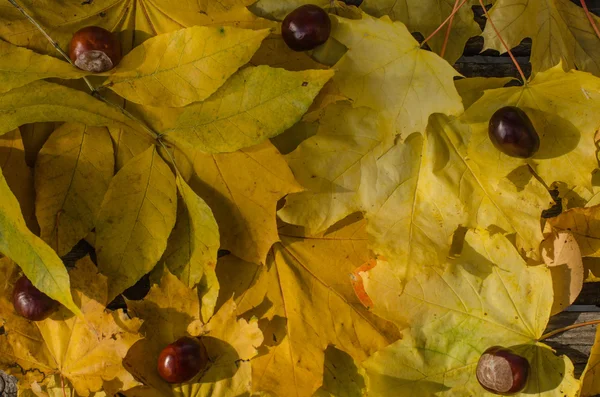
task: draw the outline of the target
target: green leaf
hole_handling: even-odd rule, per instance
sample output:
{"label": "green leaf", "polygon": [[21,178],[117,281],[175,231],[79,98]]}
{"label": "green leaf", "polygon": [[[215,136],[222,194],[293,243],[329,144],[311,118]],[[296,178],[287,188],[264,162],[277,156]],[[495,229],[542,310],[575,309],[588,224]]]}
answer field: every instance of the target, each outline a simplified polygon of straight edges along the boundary
{"label": "green leaf", "polygon": [[172,274],[178,277],[187,287],[192,288],[201,283],[199,289],[202,299],[201,312],[203,321],[207,322],[213,314],[219,290],[219,283],[216,277],[215,269],[220,241],[218,225],[209,206],[188,185],[181,176],[177,176],[177,186],[182,199],[178,205],[178,214],[174,229],[169,238],[167,247],[163,259]]}
{"label": "green leaf", "polygon": [[175,178],[169,167],[158,154],[155,147],[151,147],[127,163],[112,180],[103,201],[96,225],[96,249],[100,271],[109,278],[109,301],[124,290],[132,285],[144,275],[154,268],[165,250],[168,237],[176,222],[177,203]]}
{"label": "green leaf", "polygon": [[187,106],[179,117],[175,128],[165,131],[170,139],[208,153],[231,152],[260,143],[283,132],[297,122],[308,109],[312,102],[323,86],[332,77],[333,72],[329,70],[311,70],[299,72],[292,72],[263,66],[246,68],[235,74],[231,79],[206,101]]}
{"label": "green leaf", "polygon": [[407,284],[403,293],[398,295],[398,280],[391,276],[387,264],[381,261],[368,273],[363,275],[366,289],[374,304],[374,312],[398,324],[410,324],[410,330],[404,333],[404,338],[377,352],[363,363],[369,378],[369,395],[378,396],[438,396],[465,397],[487,395],[476,380],[475,369],[480,356],[487,348],[498,345],[511,348],[528,360],[531,367],[528,384],[521,395],[575,396],[580,385],[573,373],[573,365],[567,357],[557,357],[551,348],[537,341],[542,335],[548,323],[552,302],[552,281],[549,269],[542,266],[528,266],[505,236],[478,230],[467,232],[464,248],[459,258],[448,261],[445,270],[433,270],[423,273]]}
{"label": "green leaf", "polygon": [[0,214],[0,252],[16,262],[36,288],[61,303],[75,314],[82,314],[73,301],[71,293],[69,276],[63,263],[53,250],[39,238],[29,231],[22,216],[18,201],[10,190],[2,173],[0,173]]}
{"label": "green leaf", "polygon": [[269,34],[268,30],[254,31],[221,26],[201,27],[195,26],[151,38],[135,48],[122,60],[104,85],[128,100],[144,105],[168,107],[179,107],[208,98],[212,94],[240,67],[248,62],[259,47],[263,39]]}
{"label": "green leaf", "polygon": [[36,213],[41,229],[41,238],[54,248],[60,256],[67,254],[76,243],[83,238],[93,229],[97,214],[114,172],[114,156],[112,143],[107,129],[103,127],[88,127],[82,124],[65,123],[49,137],[38,156],[35,171],[36,197]]}
{"label": "green leaf", "polygon": [[139,130],[139,126],[129,119],[117,109],[83,92],[55,84],[43,81],[36,81],[0,95],[0,135],[10,131],[24,124],[37,122],[52,121],[71,121],[83,123],[89,126],[114,126],[136,130]]}

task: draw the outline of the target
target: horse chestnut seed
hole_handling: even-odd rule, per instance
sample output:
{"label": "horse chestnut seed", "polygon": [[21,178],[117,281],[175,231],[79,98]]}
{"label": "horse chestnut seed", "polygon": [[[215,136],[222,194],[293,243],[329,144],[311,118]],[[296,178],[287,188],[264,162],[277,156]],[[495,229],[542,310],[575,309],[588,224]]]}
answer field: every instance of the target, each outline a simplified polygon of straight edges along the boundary
{"label": "horse chestnut seed", "polygon": [[489,392],[501,395],[509,395],[517,393],[523,390],[526,385],[529,373],[529,363],[525,358],[516,354],[509,349],[498,346],[493,346],[485,351],[480,358],[476,370],[476,375],[477,379],[483,388]]}
{"label": "horse chestnut seed", "polygon": [[58,309],[59,303],[46,295],[35,287],[27,277],[23,276],[16,282],[13,292],[13,305],[17,313],[28,320],[35,321],[40,321],[45,319]]}
{"label": "horse chestnut seed", "polygon": [[105,29],[95,26],[88,26],[77,31],[72,38],[69,47],[69,57],[78,68],[88,71],[97,73],[107,71],[113,68],[121,59],[121,49],[120,44],[113,34]]}
{"label": "horse chestnut seed", "polygon": [[185,336],[181,338],[165,347],[160,354],[158,360],[158,371],[161,377],[166,381],[170,383],[182,383],[190,380],[196,376],[201,370],[205,369],[209,361],[209,358],[205,346],[197,339]]}
{"label": "horse chestnut seed", "polygon": [[331,22],[326,11],[315,5],[307,4],[297,8],[285,17],[282,23],[282,38],[289,48],[295,51],[306,51],[311,50],[324,43],[328,40],[331,30]]}

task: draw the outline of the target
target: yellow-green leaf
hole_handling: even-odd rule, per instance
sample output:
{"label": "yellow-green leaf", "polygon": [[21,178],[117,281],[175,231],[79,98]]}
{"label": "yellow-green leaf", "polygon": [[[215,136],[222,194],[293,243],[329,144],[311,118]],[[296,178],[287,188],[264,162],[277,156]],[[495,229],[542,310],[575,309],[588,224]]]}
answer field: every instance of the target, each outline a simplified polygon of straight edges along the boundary
{"label": "yellow-green leaf", "polygon": [[[599,40],[582,8],[567,0],[497,0],[489,13],[491,18],[507,44],[511,48],[515,47],[525,38],[532,38],[531,62],[534,74],[551,68],[562,61],[568,69],[579,69],[600,75],[600,51]],[[507,52],[499,37],[488,22],[483,33],[485,41],[484,49],[495,49],[503,53]],[[600,26],[600,18],[595,15],[591,14],[596,26]]]}
{"label": "yellow-green leaf", "polygon": [[392,22],[387,16],[377,19],[364,15],[362,20],[351,20],[337,17],[337,25],[331,35],[347,47],[348,51],[334,67],[336,73],[333,80],[343,95],[352,98],[355,107],[365,106],[387,113],[394,120],[397,133],[405,137],[414,132],[424,131],[430,115],[434,113],[443,113],[449,115],[459,115],[463,110],[462,103],[454,85],[453,78],[459,75],[447,62],[432,52],[423,50],[401,22]]}
{"label": "yellow-green leaf", "polygon": [[90,126],[113,126],[131,129],[139,129],[139,127],[118,110],[86,93],[60,85],[42,81],[36,81],[0,95],[0,135],[10,131],[24,124],[47,121],[71,121],[83,123]]}
{"label": "yellow-green leaf", "polygon": [[151,38],[135,48],[121,61],[104,85],[128,100],[145,105],[169,107],[179,107],[208,98],[212,94],[240,67],[248,62],[259,47],[263,39],[269,34],[268,30],[254,31],[221,26],[202,27],[196,26]]}
{"label": "yellow-green leaf", "polygon": [[36,288],[61,303],[75,314],[82,313],[72,300],[69,276],[61,260],[50,247],[28,229],[23,218],[18,201],[10,190],[3,175],[0,175],[0,216],[0,252],[17,263]]}
{"label": "yellow-green leaf", "polygon": [[209,206],[188,185],[179,174],[177,180],[178,191],[182,199],[178,205],[177,221],[168,241],[167,247],[163,259],[170,272],[176,276],[188,287],[192,288],[199,284],[198,288],[202,298],[201,312],[203,321],[208,321],[213,314],[219,290],[219,283],[216,277],[215,269],[220,240],[218,225]]}
{"label": "yellow-green leaf", "polygon": [[205,101],[187,106],[178,119],[175,128],[165,131],[169,138],[208,153],[231,152],[260,143],[283,132],[297,122],[308,109],[312,102],[323,86],[332,77],[333,72],[329,70],[313,70],[293,72],[263,66],[246,68],[237,73],[213,95]]}
{"label": "yellow-green leaf", "polygon": [[259,145],[231,153],[213,154],[196,153],[194,164],[194,174],[190,180],[190,186],[209,204],[220,227],[221,247],[250,262],[257,263],[265,263],[267,254],[272,245],[279,240],[275,214],[277,202],[288,193],[298,192],[300,189],[284,159],[269,141]]}
{"label": "yellow-green leaf", "polygon": [[455,83],[457,90],[463,101],[464,107],[468,108],[484,95],[484,91],[491,89],[501,88],[515,79],[510,77],[502,78],[496,78],[474,77],[472,78],[467,78],[456,80]]}
{"label": "yellow-green leaf", "polygon": [[12,89],[20,87],[34,81],[50,78],[75,79],[83,77],[90,73],[79,69],[65,61],[46,55],[41,55],[25,48],[15,46],[5,41],[0,41],[0,92],[6,92]]}
{"label": "yellow-green leaf", "polygon": [[114,172],[114,155],[109,133],[105,127],[88,127],[82,124],[65,123],[51,135],[38,155],[35,171],[36,201],[36,213],[41,229],[41,238],[49,244],[61,256],[67,254],[76,243],[83,238],[93,229],[97,214]]}
{"label": "yellow-green leaf", "polygon": [[144,275],[154,268],[166,248],[168,236],[173,228],[176,220],[177,203],[175,178],[169,167],[159,155],[155,147],[151,147],[127,163],[113,178],[104,199],[96,224],[96,249],[100,271],[109,278],[109,301],[124,290],[132,285]]}
{"label": "yellow-green leaf", "polygon": [[576,397],[580,385],[573,373],[573,365],[567,357],[557,357],[551,348],[538,341],[547,326],[552,304],[552,282],[549,270],[542,266],[528,266],[505,236],[478,230],[467,233],[463,250],[459,258],[448,261],[445,270],[434,270],[423,273],[407,284],[402,294],[398,294],[396,279],[390,278],[386,263],[380,261],[375,268],[363,276],[367,292],[374,302],[373,311],[398,324],[409,323],[411,327],[401,340],[379,351],[363,363],[368,375],[369,395],[378,396],[439,396],[466,397],[488,395],[476,380],[475,371],[480,356],[487,348],[498,345],[509,347],[529,361],[531,368],[526,388],[520,395],[566,396]]}

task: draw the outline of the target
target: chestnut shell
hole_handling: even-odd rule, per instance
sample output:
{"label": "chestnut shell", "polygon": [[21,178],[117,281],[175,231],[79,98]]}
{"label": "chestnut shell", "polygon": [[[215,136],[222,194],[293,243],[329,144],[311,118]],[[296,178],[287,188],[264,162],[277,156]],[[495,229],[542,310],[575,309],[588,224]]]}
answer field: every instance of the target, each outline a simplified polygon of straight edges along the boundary
{"label": "chestnut shell", "polygon": [[325,43],[329,38],[331,31],[331,22],[327,13],[321,8],[315,5],[307,4],[297,8],[285,17],[282,23],[282,37],[289,48],[295,51],[306,51],[311,50]]}
{"label": "chestnut shell", "polygon": [[200,340],[186,336],[181,338],[165,347],[159,355],[157,368],[160,376],[166,381],[170,383],[181,383],[189,381],[208,365],[209,359],[206,349]]}
{"label": "chestnut shell", "polygon": [[511,395],[522,391],[526,386],[529,374],[530,368],[529,362],[523,357],[516,354],[509,349],[498,346],[494,346],[487,349],[480,357],[476,370],[476,376],[478,381],[483,388],[489,392],[501,395]]}
{"label": "chestnut shell", "polygon": [[52,313],[58,309],[59,303],[46,295],[35,287],[27,277],[23,276],[17,280],[13,292],[13,305],[17,313],[21,316],[32,321],[40,321],[49,317]]}
{"label": "chestnut shell", "polygon": [[492,142],[497,149],[512,157],[524,158],[528,158],[532,156],[539,150],[540,144],[540,139],[531,121],[525,112],[517,107],[511,106],[507,106],[496,111],[491,118],[489,122],[488,134]]}
{"label": "chestnut shell", "polygon": [[77,31],[72,38],[69,47],[69,56],[73,63],[80,69],[96,73],[103,72],[111,69],[118,64],[121,59],[121,48],[119,42],[113,33],[103,28],[96,26],[88,26]]}

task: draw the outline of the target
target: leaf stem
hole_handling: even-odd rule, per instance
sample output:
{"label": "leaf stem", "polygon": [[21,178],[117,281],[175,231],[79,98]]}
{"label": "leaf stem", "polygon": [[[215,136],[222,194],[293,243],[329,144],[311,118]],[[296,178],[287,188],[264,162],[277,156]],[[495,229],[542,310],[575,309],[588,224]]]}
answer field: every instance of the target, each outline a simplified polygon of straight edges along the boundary
{"label": "leaf stem", "polygon": [[488,22],[489,22],[497,36],[506,50],[512,61],[516,67],[523,81],[523,84],[527,84],[527,80],[519,64],[513,54],[511,50],[497,29],[494,23],[490,17],[486,7],[482,0],[479,0],[480,5],[482,6],[483,10]]}
{"label": "leaf stem", "polygon": [[580,0],[580,2],[589,21],[598,38],[600,39],[600,31],[594,20],[592,15],[589,10],[585,1],[586,0]]}
{"label": "leaf stem", "polygon": [[433,37],[448,23],[453,19],[455,15],[466,2],[468,0],[462,0],[459,5],[455,7],[451,14],[442,22],[442,24],[423,41],[420,46],[422,48],[424,45],[426,43]]}
{"label": "leaf stem", "polygon": [[456,11],[457,13],[459,8],[459,0],[455,0],[455,2],[453,10],[449,20],[444,40],[440,55],[442,58],[444,57],[452,28],[453,22],[455,15]]}
{"label": "leaf stem", "polygon": [[582,327],[600,324],[600,320],[593,320],[585,322],[570,325],[570,326],[565,327],[554,330],[543,335],[538,339],[538,341],[542,341],[563,332]]}
{"label": "leaf stem", "polygon": [[[69,56],[64,52],[60,46],[31,15],[20,5],[14,0],[8,0],[11,4],[21,12],[46,38],[51,44],[71,65],[75,66]],[[93,94],[96,90],[87,77],[84,76],[83,79]]]}

